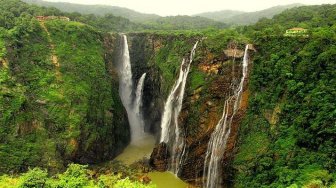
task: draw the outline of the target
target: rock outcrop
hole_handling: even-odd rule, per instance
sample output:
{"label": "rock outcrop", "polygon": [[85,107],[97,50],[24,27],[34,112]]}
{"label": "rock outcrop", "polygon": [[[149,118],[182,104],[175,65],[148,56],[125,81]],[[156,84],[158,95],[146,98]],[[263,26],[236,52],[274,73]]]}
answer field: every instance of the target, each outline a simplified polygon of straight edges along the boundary
{"label": "rock outcrop", "polygon": [[160,143],[154,148],[152,153],[150,157],[150,161],[149,162],[152,167],[156,170],[162,172],[167,170],[168,168],[168,161],[170,158],[170,154],[166,144],[164,143]]}

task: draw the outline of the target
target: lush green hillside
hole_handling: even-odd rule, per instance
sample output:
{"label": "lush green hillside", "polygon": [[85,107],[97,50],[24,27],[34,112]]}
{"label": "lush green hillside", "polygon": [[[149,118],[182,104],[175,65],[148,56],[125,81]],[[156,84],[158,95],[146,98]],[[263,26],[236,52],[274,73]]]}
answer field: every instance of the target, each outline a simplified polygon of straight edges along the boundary
{"label": "lush green hillside", "polygon": [[311,29],[315,30],[324,29],[329,31],[335,29],[332,27],[335,23],[336,13],[336,5],[335,5],[306,6],[294,8],[289,10],[285,11],[281,14],[274,16],[274,19],[264,19],[259,22],[251,27],[255,31],[260,33],[265,32],[269,34],[275,34],[280,35],[286,29],[293,27],[302,27],[307,29]]}
{"label": "lush green hillside", "polygon": [[[37,0],[25,0],[25,2],[41,6],[53,7],[69,13],[66,14],[73,20],[82,22],[96,27],[102,29],[106,31],[123,31],[146,30],[190,30],[195,29],[218,28],[223,28],[227,27],[227,25],[213,20],[202,17],[196,16],[193,17],[189,16],[177,16],[161,17],[156,15],[146,14],[139,13],[128,9],[117,7],[98,5],[81,5],[61,2],[61,3],[48,2]],[[134,20],[137,24],[133,23]],[[77,14],[82,13],[83,15]]]}
{"label": "lush green hillside", "polygon": [[213,19],[213,20],[223,22],[224,20],[229,18],[235,16],[246,13],[242,11],[230,10],[221,10],[223,11],[207,12],[196,14],[193,16],[198,16],[206,18]]}
{"label": "lush green hillside", "polygon": [[106,50],[114,47],[106,45],[105,41],[112,40],[111,36],[100,33],[91,27],[77,22],[56,21],[39,22],[31,15],[43,9],[24,5],[8,9],[11,3],[18,5],[18,1],[1,1],[1,15],[13,15],[12,19],[5,19],[0,25],[1,34],[0,39],[1,58],[0,71],[0,158],[1,162],[0,173],[24,171],[33,166],[40,166],[56,170],[62,169],[66,163],[73,161],[87,163],[93,163],[112,158],[128,143],[129,137],[128,121],[118,95],[117,76],[108,74],[105,57],[107,57]]}
{"label": "lush green hillside", "polygon": [[[101,176],[100,171],[87,170],[85,166],[67,165],[74,162],[89,164],[104,162],[116,156],[128,142],[130,136],[127,117],[118,95],[118,81],[115,63],[120,40],[111,31],[130,31],[149,30],[145,32],[128,33],[130,55],[132,62],[133,79],[137,80],[143,73],[147,73],[144,95],[144,112],[151,130],[158,130],[165,99],[177,76],[182,57],[186,57],[195,41],[200,40],[188,80],[183,107],[179,119],[184,130],[188,150],[181,177],[193,183],[201,183],[205,153],[211,133],[222,113],[222,104],[231,87],[240,78],[241,60],[223,51],[239,49],[238,53],[244,54],[245,43],[253,43],[256,50],[250,57],[253,61],[249,75],[249,91],[244,91],[244,104],[249,96],[249,106],[244,117],[245,109],[240,113],[239,122],[242,117],[237,143],[233,135],[230,141],[230,155],[222,165],[226,183],[238,187],[336,187],[336,158],[335,153],[336,123],[336,5],[305,6],[283,11],[283,6],[266,12],[244,16],[249,17],[267,16],[281,9],[282,13],[271,19],[263,19],[250,26],[241,26],[231,29],[219,29],[227,25],[206,18],[183,16],[159,18],[142,24],[136,24],[127,19],[110,14],[102,16],[73,13],[64,13],[57,9],[34,6],[15,0],[0,0],[0,174],[15,174],[0,176],[0,187],[37,187],[43,185],[47,187],[112,187],[146,187],[141,184],[125,179],[130,173],[114,174],[120,170],[103,165],[108,175]],[[302,27],[308,29],[307,36],[284,37],[285,30],[293,27]],[[50,20],[39,23],[34,17],[38,15],[68,16],[73,21]],[[236,17],[238,23],[250,23],[256,20],[241,21]],[[238,124],[231,131],[238,129]]]}
{"label": "lush green hillside", "polygon": [[247,25],[256,23],[259,19],[264,18],[272,18],[273,16],[278,14],[286,10],[294,7],[303,6],[303,4],[291,4],[289,5],[277,6],[262,10],[254,12],[242,12],[240,13],[236,11],[223,11],[198,14],[198,16],[200,16],[212,19],[229,24],[238,25]]}
{"label": "lush green hillside", "polygon": [[140,25],[134,23],[125,18],[119,17],[109,14],[102,16],[97,16],[92,14],[88,15],[82,15],[78,13],[65,13],[55,8],[50,8],[40,7],[35,5],[31,5],[24,3],[19,0],[0,0],[0,9],[2,10],[0,13],[0,22],[3,27],[7,28],[12,27],[15,20],[22,14],[29,16],[52,16],[50,15],[57,16],[68,16],[71,20],[84,23],[95,27],[100,30],[111,32],[113,31],[118,32],[123,32],[131,30],[143,29]]}
{"label": "lush green hillside", "polygon": [[130,9],[115,6],[99,5],[85,5],[69,3],[61,2],[50,2],[39,0],[22,0],[25,2],[32,4],[34,4],[47,7],[54,7],[62,11],[71,13],[72,12],[77,12],[83,14],[93,14],[99,16],[103,16],[107,14],[113,14],[114,16],[118,16],[126,18],[134,22],[139,22],[152,21],[158,19],[160,16],[153,14],[146,14],[137,12]]}
{"label": "lush green hillside", "polygon": [[[253,26],[255,43],[257,50],[252,72],[250,76],[251,92],[250,105],[247,116],[241,128],[237,154],[234,164],[237,173],[235,182],[237,187],[335,187],[336,177],[335,168],[336,164],[335,155],[336,131],[335,127],[336,113],[335,109],[336,103],[336,66],[335,62],[336,56],[336,5],[324,5],[295,8],[284,12],[271,20],[264,20]],[[294,26],[304,26],[309,29],[309,37],[283,37],[284,30]]]}
{"label": "lush green hillside", "polygon": [[197,16],[198,17],[184,16],[170,16],[166,17],[161,17],[155,21],[143,23],[146,29],[157,30],[195,30],[212,28],[221,29],[227,27],[227,25],[223,23],[214,21],[210,19]]}

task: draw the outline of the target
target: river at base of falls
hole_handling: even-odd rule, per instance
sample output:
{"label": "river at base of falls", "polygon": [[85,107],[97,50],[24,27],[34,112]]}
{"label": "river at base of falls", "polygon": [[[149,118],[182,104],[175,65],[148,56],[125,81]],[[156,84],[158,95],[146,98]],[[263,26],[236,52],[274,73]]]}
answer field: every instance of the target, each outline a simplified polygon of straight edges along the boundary
{"label": "river at base of falls", "polygon": [[[149,158],[151,153],[152,152],[155,145],[155,140],[154,136],[148,134],[145,136],[140,140],[137,140],[136,144],[131,144],[126,147],[123,152],[114,159],[115,160],[121,161],[127,165],[129,165],[139,160],[145,158],[143,157]],[[155,171],[153,172],[148,173],[148,178],[149,176],[152,181],[152,183],[156,185],[157,188],[185,188],[189,185],[183,181],[170,172],[157,172]]]}
{"label": "river at base of falls", "polygon": [[155,184],[157,187],[158,188],[184,188],[188,187],[188,184],[184,182],[173,174],[173,173],[168,171],[166,172],[152,172],[148,173],[148,175],[151,179],[154,185]]}

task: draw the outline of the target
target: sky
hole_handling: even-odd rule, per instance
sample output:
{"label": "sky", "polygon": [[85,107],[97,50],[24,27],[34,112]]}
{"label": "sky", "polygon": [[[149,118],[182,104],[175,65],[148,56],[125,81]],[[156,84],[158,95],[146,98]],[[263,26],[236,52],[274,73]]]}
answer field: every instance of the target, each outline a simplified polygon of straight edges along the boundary
{"label": "sky", "polygon": [[290,4],[295,3],[300,3],[309,5],[318,4],[335,4],[336,0],[48,0],[46,1],[59,2],[67,2],[81,4],[99,4],[124,7],[135,10],[136,11],[144,13],[152,13],[157,14],[162,16],[179,15],[190,15],[199,13],[203,12],[225,10],[229,9],[232,10],[238,10],[250,12],[265,9],[273,6]]}

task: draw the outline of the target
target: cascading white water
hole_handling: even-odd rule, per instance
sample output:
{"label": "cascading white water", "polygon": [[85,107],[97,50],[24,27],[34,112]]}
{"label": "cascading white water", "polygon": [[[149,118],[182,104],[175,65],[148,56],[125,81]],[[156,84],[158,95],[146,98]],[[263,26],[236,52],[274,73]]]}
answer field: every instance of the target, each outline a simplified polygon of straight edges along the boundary
{"label": "cascading white water", "polygon": [[119,66],[119,73],[120,77],[119,86],[119,94],[121,98],[123,104],[127,112],[129,122],[131,130],[131,144],[135,144],[145,136],[144,132],[143,123],[143,119],[142,115],[140,111],[142,102],[142,92],[144,83],[144,79],[146,74],[143,74],[139,81],[136,93],[136,100],[133,99],[133,85],[131,65],[130,59],[127,39],[126,35],[122,35],[123,48],[122,51],[121,63]]}
{"label": "cascading white water", "polygon": [[140,127],[142,130],[143,132],[144,130],[144,128],[143,115],[141,111],[142,103],[142,98],[143,92],[144,82],[146,75],[146,73],[144,73],[139,80],[138,83],[136,91],[136,97],[134,102],[134,106],[133,107],[135,115],[137,116],[139,121]]}
{"label": "cascading white water", "polygon": [[210,140],[208,144],[204,166],[204,178],[203,187],[209,188],[213,188],[217,187],[221,182],[220,163],[225,152],[226,147],[229,136],[231,132],[231,127],[232,121],[234,116],[238,110],[241,102],[241,98],[243,89],[244,81],[246,77],[248,69],[248,45],[246,45],[243,61],[242,72],[243,74],[240,82],[238,87],[234,90],[234,94],[225,101],[224,106],[223,114],[211,136]]}
{"label": "cascading white water", "polygon": [[118,80],[120,80],[119,87],[119,93],[123,104],[128,112],[130,108],[131,109],[132,100],[133,84],[131,66],[129,52],[127,39],[126,35],[122,35],[123,41],[122,39],[123,45],[121,63],[119,66],[119,72],[121,79]]}
{"label": "cascading white water", "polygon": [[[181,164],[181,159],[184,153],[185,149],[184,139],[180,137],[181,132],[178,123],[178,117],[182,107],[183,98],[188,74],[190,69],[190,66],[193,60],[195,53],[196,48],[198,44],[198,40],[193,47],[190,54],[189,61],[183,59],[181,64],[180,71],[178,79],[175,83],[169,95],[165,104],[164,111],[162,118],[161,127],[161,135],[160,142],[164,142],[172,145],[171,149],[172,163],[175,168],[171,170],[176,174],[177,174],[179,170],[180,162]],[[171,138],[175,138],[173,143],[171,143]],[[176,129],[173,133],[171,129]]]}

